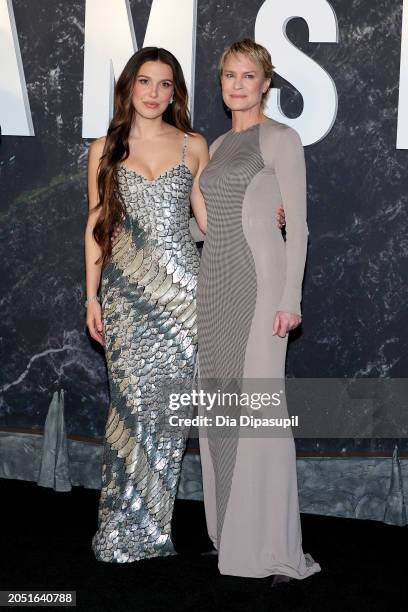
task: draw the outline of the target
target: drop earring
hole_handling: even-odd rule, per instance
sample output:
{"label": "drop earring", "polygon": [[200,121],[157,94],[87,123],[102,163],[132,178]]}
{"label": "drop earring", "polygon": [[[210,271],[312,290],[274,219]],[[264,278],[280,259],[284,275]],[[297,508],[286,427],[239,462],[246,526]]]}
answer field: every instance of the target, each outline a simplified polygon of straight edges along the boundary
{"label": "drop earring", "polygon": [[172,104],[174,100],[173,96],[169,101],[169,104]]}

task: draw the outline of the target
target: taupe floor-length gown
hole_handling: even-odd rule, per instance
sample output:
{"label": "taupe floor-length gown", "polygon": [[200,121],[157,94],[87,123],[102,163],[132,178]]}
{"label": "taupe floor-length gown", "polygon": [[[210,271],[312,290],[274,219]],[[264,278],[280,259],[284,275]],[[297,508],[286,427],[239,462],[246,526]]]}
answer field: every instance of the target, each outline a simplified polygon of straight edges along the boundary
{"label": "taupe floor-length gown", "polygon": [[[217,139],[210,148],[211,160],[199,179],[208,210],[208,226],[199,270],[197,302],[199,369],[200,379],[284,379],[287,339],[272,335],[274,315],[279,310],[300,314],[301,291],[307,247],[306,188],[304,154],[298,132],[283,124],[270,119],[239,132],[231,130]],[[301,579],[321,570],[309,554],[303,554],[298,498],[295,447],[292,434],[288,437],[262,436],[256,439],[237,434],[219,437],[212,427],[200,430],[200,444],[206,517],[209,534],[219,555],[219,569],[222,574],[251,577],[265,577],[275,573]],[[286,218],[286,243],[276,223],[275,212],[280,203],[284,206]]]}

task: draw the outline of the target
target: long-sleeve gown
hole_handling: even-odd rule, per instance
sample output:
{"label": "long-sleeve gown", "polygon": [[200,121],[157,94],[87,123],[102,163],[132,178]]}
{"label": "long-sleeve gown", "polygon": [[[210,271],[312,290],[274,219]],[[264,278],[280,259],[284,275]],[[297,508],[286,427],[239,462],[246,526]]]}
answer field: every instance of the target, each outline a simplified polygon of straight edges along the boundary
{"label": "long-sleeve gown", "polygon": [[[272,335],[274,315],[278,310],[300,314],[301,291],[307,247],[305,154],[296,130],[271,119],[239,132],[231,130],[217,139],[211,147],[211,160],[199,179],[208,211],[208,223],[198,279],[197,304],[199,369],[200,380],[284,380],[287,338]],[[243,435],[238,428],[222,437],[213,426],[199,429],[206,517],[209,534],[219,555],[219,569],[222,574],[253,577],[281,574],[301,579],[321,570],[309,554],[303,554],[298,499],[295,446],[292,433],[284,438],[266,434],[257,438]],[[286,214],[286,243],[275,221],[275,211],[282,203]]]}

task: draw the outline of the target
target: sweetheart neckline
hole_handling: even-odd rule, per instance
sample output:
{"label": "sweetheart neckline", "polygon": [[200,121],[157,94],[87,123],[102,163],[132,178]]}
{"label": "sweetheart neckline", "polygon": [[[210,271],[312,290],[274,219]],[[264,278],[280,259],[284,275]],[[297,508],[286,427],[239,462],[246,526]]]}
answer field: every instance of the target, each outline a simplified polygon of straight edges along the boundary
{"label": "sweetheart neckline", "polygon": [[180,163],[172,166],[167,169],[160,174],[154,179],[149,179],[135,170],[128,167],[121,163],[120,162],[119,166],[128,172],[132,173],[136,175],[145,181],[149,183],[153,183],[162,178],[172,171],[178,168],[184,167],[189,173],[192,178],[193,178],[192,172],[188,166],[184,163]]}

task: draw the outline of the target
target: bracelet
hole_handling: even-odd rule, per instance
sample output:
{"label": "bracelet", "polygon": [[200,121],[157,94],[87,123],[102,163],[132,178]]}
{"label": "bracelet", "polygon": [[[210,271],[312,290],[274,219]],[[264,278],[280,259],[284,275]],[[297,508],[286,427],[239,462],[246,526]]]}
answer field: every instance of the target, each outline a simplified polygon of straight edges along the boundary
{"label": "bracelet", "polygon": [[96,295],[89,298],[85,301],[85,308],[90,304],[94,302],[99,302],[100,304],[100,299],[98,295]]}

